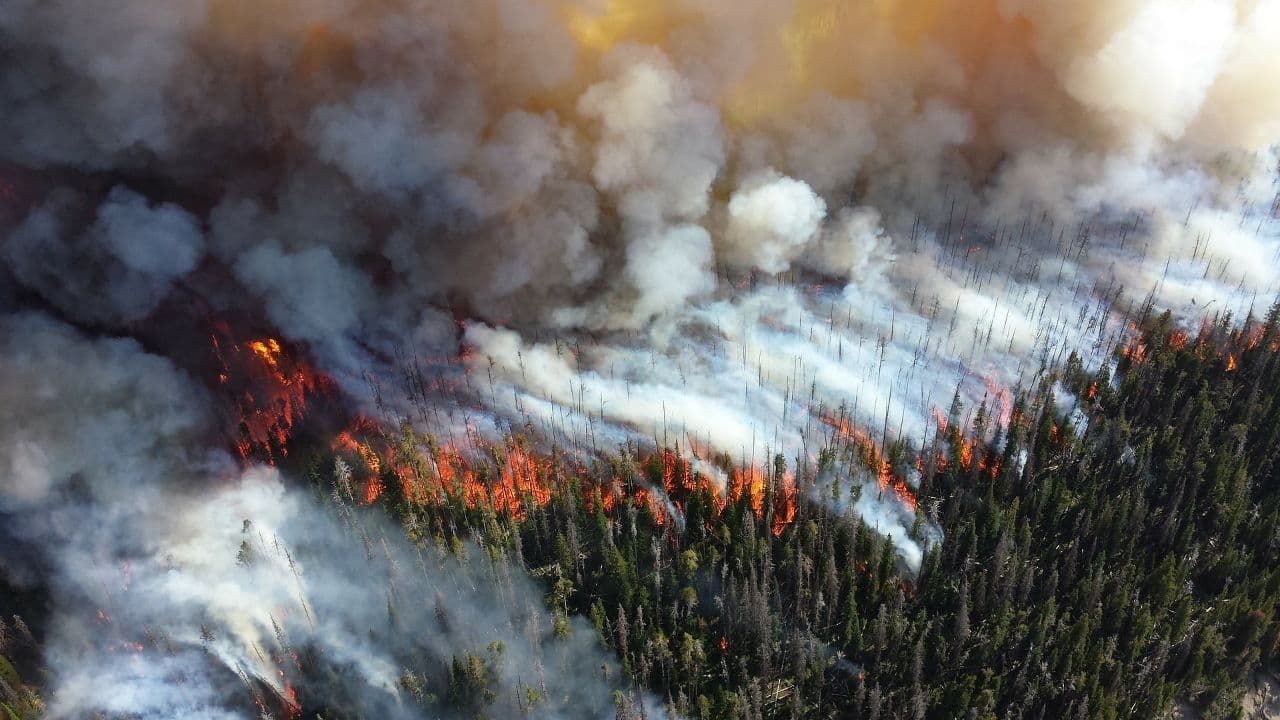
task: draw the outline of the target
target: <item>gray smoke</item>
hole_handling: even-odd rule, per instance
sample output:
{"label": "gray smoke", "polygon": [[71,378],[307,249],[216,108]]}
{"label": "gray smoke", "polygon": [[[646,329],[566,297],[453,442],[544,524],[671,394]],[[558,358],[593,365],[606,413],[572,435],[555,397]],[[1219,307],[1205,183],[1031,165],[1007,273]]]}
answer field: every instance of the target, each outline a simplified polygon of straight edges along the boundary
{"label": "gray smoke", "polygon": [[[628,442],[697,444],[755,464],[778,452],[800,467],[833,437],[823,418],[840,414],[879,437],[926,445],[938,434],[934,416],[958,392],[970,412],[984,401],[1003,417],[1013,390],[1074,349],[1096,367],[1125,330],[1126,312],[1149,299],[1193,328],[1204,316],[1267,305],[1280,279],[1274,184],[1280,123],[1280,3],[1275,0],[1139,0],[847,3],[830,0],[437,0],[123,0],[104,13],[67,0],[9,0],[0,13],[0,309],[4,318],[0,504],[7,537],[39,552],[0,555],[11,578],[50,572],[60,592],[58,647],[50,662],[82,709],[106,702],[86,668],[84,598],[102,595],[75,578],[88,566],[149,568],[135,586],[145,608],[174,616],[178,648],[140,682],[136,705],[158,714],[177,701],[153,681],[215,655],[231,671],[266,677],[268,668],[234,654],[244,641],[202,596],[172,606],[161,579],[177,571],[191,586],[261,573],[223,565],[165,567],[166,543],[229,542],[231,517],[198,518],[205,502],[222,509],[264,482],[209,489],[235,474],[215,447],[208,403],[174,365],[125,339],[193,302],[212,314],[261,318],[307,348],[356,400],[413,419],[444,437],[462,425],[423,412],[394,379],[394,357],[465,358],[466,384],[440,403],[462,408],[481,433],[527,428],[586,452]],[[860,468],[843,468],[834,480],[864,490],[855,507],[915,565],[934,528],[909,538],[914,516]],[[324,526],[299,499],[284,501],[299,516],[254,521],[301,543]],[[209,651],[194,647],[194,622],[223,624]],[[394,644],[356,653],[387,672]],[[331,569],[312,567],[317,587],[347,565],[339,550]],[[220,687],[208,686],[182,707],[209,708]],[[319,626],[304,631],[320,647],[342,643]],[[261,608],[244,607],[244,618],[262,635]],[[326,611],[363,629],[374,618]],[[537,654],[536,636],[510,641]],[[32,303],[60,320],[21,312]]]}
{"label": "gray smoke", "polygon": [[223,453],[211,450],[205,401],[192,382],[163,358],[148,354],[130,340],[91,340],[41,315],[18,315],[0,320],[0,465],[5,472],[0,499],[5,547],[31,550],[0,555],[6,578],[51,582],[53,606],[45,644],[46,659],[52,671],[50,717],[77,717],[98,711],[147,718],[257,716],[253,701],[269,686],[286,697],[290,686],[312,705],[386,717],[417,717],[433,708],[425,689],[446,685],[455,656],[467,667],[478,657],[491,699],[476,699],[498,715],[595,718],[614,717],[613,691],[625,680],[585,619],[552,616],[533,581],[496,547],[417,548],[379,513],[359,508],[340,491],[342,468],[335,468],[333,508],[286,486],[274,469],[237,470]]}

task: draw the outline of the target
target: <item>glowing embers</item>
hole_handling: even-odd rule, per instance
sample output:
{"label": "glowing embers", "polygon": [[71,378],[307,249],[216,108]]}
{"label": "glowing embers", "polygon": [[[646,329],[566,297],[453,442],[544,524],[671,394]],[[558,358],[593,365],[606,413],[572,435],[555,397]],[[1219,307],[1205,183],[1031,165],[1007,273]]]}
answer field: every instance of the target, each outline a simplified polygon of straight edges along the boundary
{"label": "glowing embers", "polygon": [[246,462],[255,461],[274,465],[289,454],[293,432],[302,419],[309,405],[319,394],[329,392],[332,382],[298,357],[296,352],[275,338],[265,337],[242,342],[238,340],[226,322],[213,322],[210,338],[213,351],[218,363],[217,382],[219,388],[227,397],[227,431],[238,455]]}

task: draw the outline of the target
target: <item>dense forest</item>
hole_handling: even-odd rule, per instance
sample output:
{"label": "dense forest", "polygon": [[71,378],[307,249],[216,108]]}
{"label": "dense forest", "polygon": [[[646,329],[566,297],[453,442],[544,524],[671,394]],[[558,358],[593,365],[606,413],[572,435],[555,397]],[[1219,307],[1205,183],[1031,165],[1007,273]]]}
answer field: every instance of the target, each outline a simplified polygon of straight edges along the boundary
{"label": "dense forest", "polygon": [[[878,448],[863,437],[834,431],[815,463],[779,456],[753,478],[725,455],[714,460],[727,477],[747,479],[722,490],[696,472],[681,447],[648,453],[632,448],[589,466],[551,451],[536,462],[525,438],[494,445],[464,487],[455,456],[409,428],[381,438],[394,465],[353,445],[313,456],[307,473],[317,500],[342,515],[368,498],[403,527],[410,542],[466,566],[503,559],[523,566],[540,581],[551,623],[542,642],[552,646],[575,630],[568,618],[585,615],[619,664],[620,680],[689,718],[1155,718],[1168,716],[1175,702],[1189,702],[1208,718],[1239,718],[1246,678],[1280,651],[1280,565],[1280,308],[1277,304],[1262,321],[1224,319],[1188,334],[1165,315],[1144,314],[1109,364],[1090,372],[1073,355],[1062,368],[1043,371],[1035,387],[1017,389],[1008,412],[954,402],[930,446]],[[502,647],[481,647],[447,662],[406,660],[399,682],[405,698],[422,705],[423,716],[498,717],[511,711],[489,688],[490,663],[501,662]],[[838,500],[851,486],[830,479],[854,470],[880,476],[881,493],[916,482],[916,536],[927,525],[940,527],[945,541],[928,545],[918,573],[907,567],[892,545]],[[0,657],[0,707],[11,720],[40,716],[39,695]],[[300,699],[279,711],[296,717],[360,717],[353,708],[309,706],[305,687],[335,670],[298,654]],[[0,650],[31,665],[36,640],[19,617],[0,625]],[[615,695],[619,719],[651,715],[633,692]],[[530,687],[518,706],[530,718],[556,703]],[[529,463],[537,482],[499,483],[513,463]],[[505,494],[476,503],[472,484],[507,486]],[[405,481],[404,468],[438,480],[432,493]]]}

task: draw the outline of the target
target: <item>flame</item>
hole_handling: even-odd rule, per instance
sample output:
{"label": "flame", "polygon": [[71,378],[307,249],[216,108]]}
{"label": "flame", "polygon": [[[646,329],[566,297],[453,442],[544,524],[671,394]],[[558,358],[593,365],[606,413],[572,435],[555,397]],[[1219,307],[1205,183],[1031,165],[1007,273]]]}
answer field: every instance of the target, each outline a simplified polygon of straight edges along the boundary
{"label": "flame", "polygon": [[1013,401],[1012,392],[995,378],[993,374],[987,374],[981,378],[991,403],[989,409],[997,419],[1000,425],[1007,426],[1011,420]]}
{"label": "flame", "polygon": [[272,372],[278,372],[280,359],[282,351],[279,341],[273,338],[268,338],[265,340],[257,340],[249,342],[248,345],[252,352],[265,362]]}
{"label": "flame", "polygon": [[761,468],[757,466],[746,468],[739,468],[734,470],[729,495],[732,500],[736,501],[746,498],[756,516],[762,515],[765,486],[764,474]]}
{"label": "flame", "polygon": [[1265,333],[1265,327],[1261,325],[1254,325],[1249,331],[1244,342],[1244,351],[1251,351],[1257,348],[1261,341]]}
{"label": "flame", "polygon": [[[533,453],[519,439],[509,438],[503,443],[493,444],[478,441],[476,446],[464,449],[450,443],[439,447],[428,441],[425,447],[411,452],[394,446],[372,420],[361,416],[333,439],[331,450],[352,460],[353,474],[360,483],[362,501],[372,504],[383,498],[387,477],[394,475],[407,502],[425,505],[456,497],[469,509],[486,508],[521,520],[530,509],[547,506],[565,473],[551,458]],[[720,489],[714,479],[693,471],[693,465],[674,450],[664,448],[648,459],[661,469],[661,486],[634,488],[628,501],[622,479],[615,475],[606,482],[595,481],[587,467],[578,465],[575,476],[581,483],[589,506],[611,513],[623,503],[647,508],[659,526],[666,526],[683,513],[684,501],[692,494],[706,491],[717,514],[723,513],[731,501],[745,501],[759,520],[765,518],[766,500],[771,498],[772,532],[778,536],[797,518],[799,490],[790,470],[778,477],[771,496],[766,472],[758,466],[734,470],[729,487]]]}
{"label": "flame", "polygon": [[1236,358],[1234,354],[1228,354],[1226,365],[1226,372],[1233,372],[1237,369],[1238,365]]}
{"label": "flame", "polygon": [[845,419],[823,415],[819,417],[823,423],[834,429],[839,437],[857,448],[866,467],[875,472],[878,486],[881,494],[889,493],[913,513],[917,510],[918,501],[913,492],[903,479],[894,474],[888,459],[884,457],[875,441],[863,429],[854,427]]}
{"label": "flame", "polygon": [[1134,364],[1140,364],[1145,360],[1147,347],[1145,341],[1137,338],[1135,338],[1121,350],[1122,356],[1130,360]]}
{"label": "flame", "polygon": [[541,507],[550,501],[552,493],[547,481],[550,471],[549,467],[539,462],[518,445],[514,445],[508,452],[499,478],[500,482],[491,487],[491,506],[518,518],[523,517],[526,498],[536,506]]}
{"label": "flame", "polygon": [[286,679],[284,685],[283,698],[287,705],[287,710],[289,717],[294,718],[300,717],[302,712],[302,708],[298,698],[298,693],[290,681]]}
{"label": "flame", "polygon": [[940,408],[935,406],[931,408],[931,414],[936,424],[938,432],[944,434],[947,432],[949,425],[949,419]]}
{"label": "flame", "polygon": [[292,432],[303,417],[311,400],[330,389],[331,382],[290,351],[277,338],[269,337],[238,343],[229,325],[224,322],[214,322],[210,337],[213,350],[220,366],[217,375],[218,386],[230,396],[228,430],[237,453],[243,461],[257,460],[273,465],[280,459],[288,456]]}
{"label": "flame", "polygon": [[637,507],[646,507],[654,518],[656,523],[661,527],[666,525],[669,519],[666,509],[661,502],[651,490],[646,488],[641,488],[636,491],[634,500]]}

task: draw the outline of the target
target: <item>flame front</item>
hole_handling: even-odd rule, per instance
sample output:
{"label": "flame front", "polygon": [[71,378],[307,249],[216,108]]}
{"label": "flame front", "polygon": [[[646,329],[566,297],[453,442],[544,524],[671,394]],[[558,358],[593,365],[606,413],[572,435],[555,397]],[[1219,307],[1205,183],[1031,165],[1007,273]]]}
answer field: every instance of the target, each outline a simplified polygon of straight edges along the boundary
{"label": "flame front", "polygon": [[906,483],[904,479],[895,474],[888,459],[884,457],[879,447],[866,431],[853,426],[847,419],[823,415],[820,420],[835,431],[838,437],[856,449],[864,466],[875,473],[877,484],[881,493],[889,493],[913,513],[917,510],[918,501],[913,491]]}
{"label": "flame front", "polygon": [[228,323],[215,322],[210,337],[214,353],[220,366],[217,376],[219,388],[229,396],[232,415],[228,418],[228,433],[240,458],[247,462],[255,460],[274,465],[289,454],[292,434],[313,399],[330,388],[332,382],[287,350],[277,338],[267,337],[238,343]]}

